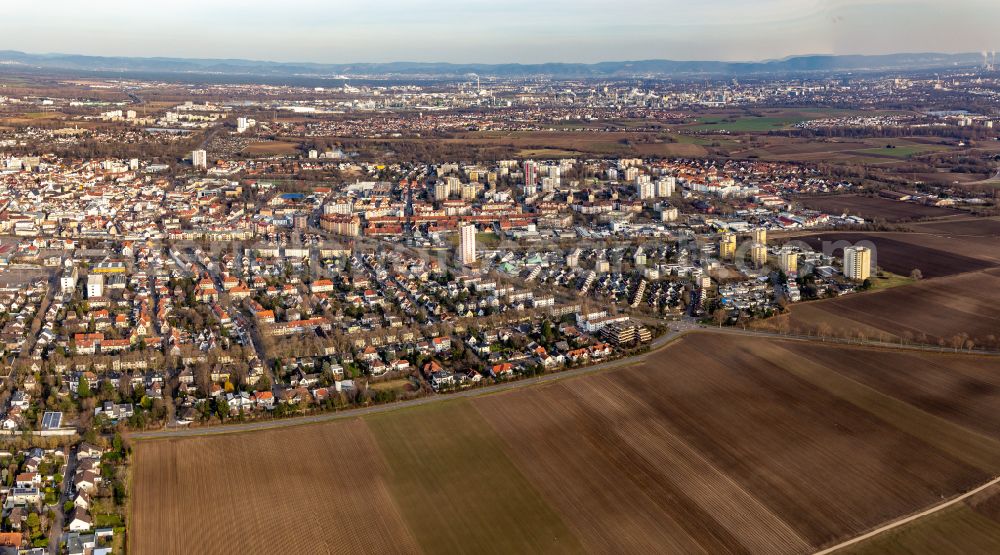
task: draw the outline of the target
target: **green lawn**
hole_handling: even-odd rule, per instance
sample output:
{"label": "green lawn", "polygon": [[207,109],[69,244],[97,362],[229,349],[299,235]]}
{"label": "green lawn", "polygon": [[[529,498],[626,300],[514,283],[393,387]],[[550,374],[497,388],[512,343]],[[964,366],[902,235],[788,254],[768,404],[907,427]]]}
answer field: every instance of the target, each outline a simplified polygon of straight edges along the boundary
{"label": "green lawn", "polygon": [[917,281],[907,276],[904,276],[882,271],[882,277],[876,276],[871,277],[872,286],[871,290],[881,290],[911,284]]}
{"label": "green lawn", "polygon": [[410,382],[410,380],[406,378],[400,378],[384,381],[375,381],[368,384],[368,388],[374,390],[386,391],[389,390],[395,390],[404,391]]}
{"label": "green lawn", "polygon": [[681,134],[672,135],[676,138],[678,143],[685,144],[693,144],[697,145],[704,146],[708,145],[712,143],[712,139],[693,135]]}
{"label": "green lawn", "polygon": [[[786,128],[792,125],[806,120],[808,118],[791,116],[781,117],[752,117],[738,116],[734,118],[708,117],[698,118],[698,123],[688,128],[694,131],[717,131],[740,132],[763,132]],[[734,119],[734,121],[723,121],[726,119]]]}
{"label": "green lawn", "polygon": [[479,232],[476,236],[477,247],[489,249],[494,248],[500,243],[500,237],[496,233],[490,232]]}
{"label": "green lawn", "polygon": [[578,156],[580,152],[571,150],[552,148],[537,148],[535,149],[522,149],[517,152],[517,156],[524,158],[550,158],[571,157]]}
{"label": "green lawn", "polygon": [[934,145],[906,145],[893,148],[874,148],[858,150],[856,152],[863,154],[872,154],[884,156],[890,156],[896,158],[907,158],[914,155],[940,150],[941,148]]}

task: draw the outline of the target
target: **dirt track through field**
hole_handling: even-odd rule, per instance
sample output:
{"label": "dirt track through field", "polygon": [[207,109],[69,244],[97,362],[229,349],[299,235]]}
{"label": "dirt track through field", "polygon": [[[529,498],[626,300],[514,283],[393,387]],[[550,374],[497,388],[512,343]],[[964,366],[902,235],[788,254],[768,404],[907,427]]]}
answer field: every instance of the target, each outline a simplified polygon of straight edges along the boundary
{"label": "dirt track through field", "polygon": [[[926,364],[928,384],[939,383],[949,360],[976,392],[987,386],[994,358],[890,351],[728,334],[693,333],[638,363],[606,372],[478,397],[455,397],[447,401],[314,425],[227,435],[136,442],[129,541],[133,553],[359,552],[497,553],[516,552],[741,552],[802,553],[840,542],[978,485],[1000,471],[1000,442],[969,423],[977,411],[989,411],[988,401],[973,395],[969,415],[923,401],[918,393],[905,389],[895,397],[893,379],[904,383],[923,378],[918,368]],[[884,375],[867,380],[841,369],[867,359],[870,373],[884,367]]]}

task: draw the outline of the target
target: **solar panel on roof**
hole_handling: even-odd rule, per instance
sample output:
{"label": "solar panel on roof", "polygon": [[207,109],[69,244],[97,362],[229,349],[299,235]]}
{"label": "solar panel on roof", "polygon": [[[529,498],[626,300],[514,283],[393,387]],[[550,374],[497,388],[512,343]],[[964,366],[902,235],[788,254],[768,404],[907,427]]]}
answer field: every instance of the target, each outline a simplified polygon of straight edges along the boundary
{"label": "solar panel on roof", "polygon": [[42,425],[42,429],[55,429],[59,428],[61,424],[62,414],[61,412],[46,412],[43,414]]}

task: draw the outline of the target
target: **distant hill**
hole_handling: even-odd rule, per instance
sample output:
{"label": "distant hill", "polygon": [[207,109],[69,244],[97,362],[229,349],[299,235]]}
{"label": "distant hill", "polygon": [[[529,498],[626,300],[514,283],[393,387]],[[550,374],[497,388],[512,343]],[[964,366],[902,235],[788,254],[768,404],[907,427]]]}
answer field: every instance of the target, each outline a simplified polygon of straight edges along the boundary
{"label": "distant hill", "polygon": [[237,59],[199,59],[152,57],[111,57],[65,54],[31,54],[18,51],[0,51],[0,67],[17,67],[99,72],[129,72],[247,76],[252,75],[276,77],[331,76],[367,77],[376,76],[451,77],[474,73],[481,76],[512,77],[600,78],[608,77],[732,76],[903,70],[924,70],[955,67],[971,67],[981,62],[980,54],[911,53],[880,55],[809,55],[759,62],[687,61],[661,60],[613,61],[589,64],[577,63],[510,64],[465,64],[410,62],[333,64],[256,61]]}

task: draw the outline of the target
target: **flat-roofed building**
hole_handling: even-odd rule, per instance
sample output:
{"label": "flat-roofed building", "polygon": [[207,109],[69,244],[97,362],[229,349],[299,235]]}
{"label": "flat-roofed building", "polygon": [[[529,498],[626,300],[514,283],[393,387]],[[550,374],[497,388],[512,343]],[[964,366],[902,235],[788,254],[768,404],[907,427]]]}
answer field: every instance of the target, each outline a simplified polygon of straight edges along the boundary
{"label": "flat-roofed building", "polygon": [[460,259],[462,264],[467,265],[473,264],[476,260],[476,236],[477,230],[475,225],[471,224],[461,226],[461,232],[460,244]]}
{"label": "flat-roofed building", "polygon": [[733,233],[724,233],[720,239],[719,246],[719,255],[721,259],[726,260],[731,259],[735,256],[736,248],[736,235]]}
{"label": "flat-roofed building", "polygon": [[761,243],[754,243],[751,247],[750,251],[752,264],[757,268],[762,268],[767,262],[767,249],[765,245]]}
{"label": "flat-roofed building", "polygon": [[779,254],[779,267],[786,274],[793,274],[797,273],[798,253],[790,250],[782,250]]}
{"label": "flat-roofed building", "polygon": [[87,298],[94,298],[104,296],[104,276],[101,274],[89,274],[87,282]]}
{"label": "flat-roofed building", "polygon": [[844,249],[844,276],[855,281],[863,281],[871,276],[871,249],[860,246],[848,247]]}

